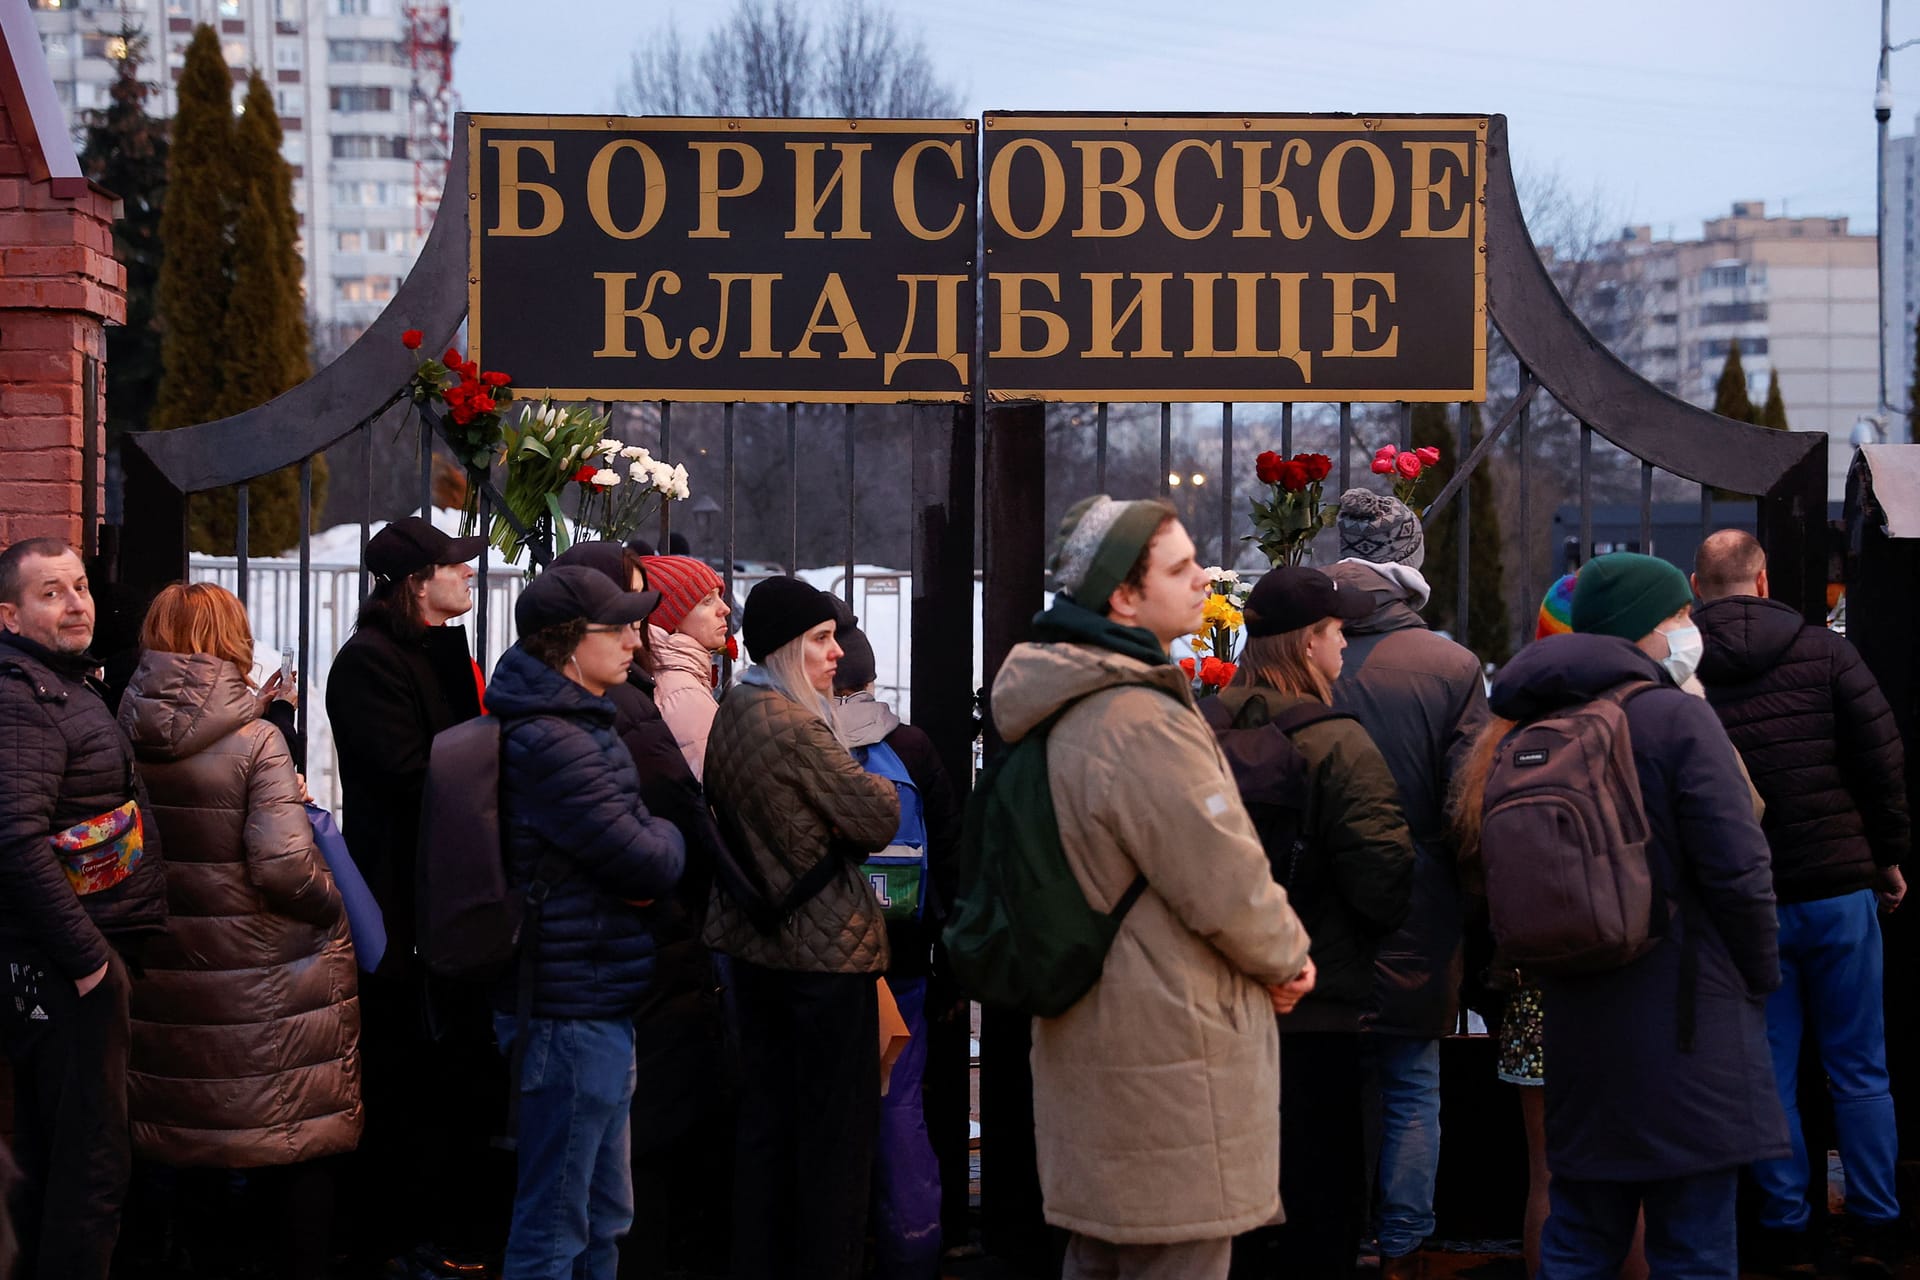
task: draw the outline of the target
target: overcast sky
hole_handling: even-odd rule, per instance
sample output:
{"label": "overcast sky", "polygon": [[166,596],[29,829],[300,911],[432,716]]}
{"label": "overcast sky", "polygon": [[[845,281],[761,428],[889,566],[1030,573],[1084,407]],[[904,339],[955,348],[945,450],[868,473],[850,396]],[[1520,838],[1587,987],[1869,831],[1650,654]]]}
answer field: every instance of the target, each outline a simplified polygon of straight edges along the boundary
{"label": "overcast sky", "polygon": [[[1873,82],[1879,42],[1878,0],[1614,0],[1606,4],[1536,0],[893,0],[898,18],[923,34],[937,68],[960,89],[968,114],[988,109],[1295,112],[1324,111],[1505,113],[1518,171],[1555,172],[1570,190],[1597,192],[1614,218],[1689,238],[1736,199],[1764,198],[1772,212],[1851,215],[1855,230],[1871,231],[1874,215]],[[729,7],[725,0],[458,0],[463,19],[455,82],[465,110],[595,114],[611,110],[632,49],[672,20],[694,41]],[[1894,133],[1910,133],[1920,105],[1920,49],[1893,55]],[[1920,0],[1894,0],[1894,42],[1920,36]],[[803,7],[828,12],[834,0],[802,0]]]}

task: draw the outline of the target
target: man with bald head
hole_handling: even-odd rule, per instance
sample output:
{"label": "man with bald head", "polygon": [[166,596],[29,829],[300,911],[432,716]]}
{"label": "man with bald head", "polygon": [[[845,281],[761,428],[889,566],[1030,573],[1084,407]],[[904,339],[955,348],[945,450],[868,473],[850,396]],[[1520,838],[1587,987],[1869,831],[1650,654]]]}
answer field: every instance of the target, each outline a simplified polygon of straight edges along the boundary
{"label": "man with bald head", "polygon": [[1765,551],[1749,533],[1729,528],[1710,535],[1698,550],[1693,585],[1704,604],[1693,613],[1705,641],[1698,675],[1767,806],[1763,823],[1772,854],[1783,981],[1766,1008],[1777,1085],[1792,1131],[1793,1155],[1753,1166],[1762,1197],[1761,1226],[1777,1274],[1813,1274],[1821,1246],[1810,1232],[1809,1164],[1797,1109],[1797,1071],[1803,1032],[1815,1036],[1831,1091],[1846,1182],[1855,1275],[1892,1275],[1898,1260],[1900,1207],[1895,1192],[1896,1131],[1885,1059],[1879,912],[1893,912],[1906,892],[1900,865],[1910,845],[1902,747],[1889,705],[1850,641],[1822,627],[1808,625],[1793,607],[1769,598]]}

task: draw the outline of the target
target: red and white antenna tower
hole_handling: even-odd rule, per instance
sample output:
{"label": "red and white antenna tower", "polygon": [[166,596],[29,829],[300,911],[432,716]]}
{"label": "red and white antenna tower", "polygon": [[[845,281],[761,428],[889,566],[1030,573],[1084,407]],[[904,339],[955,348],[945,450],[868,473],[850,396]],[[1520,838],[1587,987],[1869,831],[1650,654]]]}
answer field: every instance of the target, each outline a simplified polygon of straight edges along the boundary
{"label": "red and white antenna tower", "polygon": [[450,0],[405,0],[406,49],[411,70],[409,148],[414,165],[416,233],[423,238],[432,227],[446,181],[457,101],[452,84],[453,39]]}

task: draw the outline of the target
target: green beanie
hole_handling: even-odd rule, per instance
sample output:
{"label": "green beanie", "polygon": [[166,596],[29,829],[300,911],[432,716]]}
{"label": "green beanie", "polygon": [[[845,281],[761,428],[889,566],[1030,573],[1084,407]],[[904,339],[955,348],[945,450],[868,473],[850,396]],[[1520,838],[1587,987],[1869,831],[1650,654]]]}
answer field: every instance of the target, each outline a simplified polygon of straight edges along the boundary
{"label": "green beanie", "polygon": [[1636,642],[1653,632],[1661,622],[1692,603],[1694,597],[1684,572],[1660,558],[1620,551],[1595,558],[1579,570],[1570,611],[1573,632],[1614,636]]}
{"label": "green beanie", "polygon": [[1054,588],[1088,609],[1104,613],[1109,596],[1124,580],[1171,509],[1151,500],[1117,501],[1105,495],[1094,495],[1070,507],[1057,533],[1049,566]]}

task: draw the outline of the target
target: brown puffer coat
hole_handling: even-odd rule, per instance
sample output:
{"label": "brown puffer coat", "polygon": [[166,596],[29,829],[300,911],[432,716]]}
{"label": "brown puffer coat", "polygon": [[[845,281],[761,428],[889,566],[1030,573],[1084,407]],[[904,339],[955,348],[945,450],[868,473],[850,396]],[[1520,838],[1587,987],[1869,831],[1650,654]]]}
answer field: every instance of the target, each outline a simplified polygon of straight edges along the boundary
{"label": "brown puffer coat", "polygon": [[738,858],[751,861],[772,899],[782,900],[806,871],[824,858],[842,858],[843,871],[770,936],[759,933],[716,883],[703,939],[709,947],[765,968],[830,973],[882,973],[890,960],[883,915],[861,868],[866,854],[886,847],[899,827],[899,801],[893,784],[860,768],[824,721],[772,688],[742,682],[729,691],[720,705],[705,759],[705,789]]}
{"label": "brown puffer coat", "polygon": [[168,848],[169,928],[145,953],[145,976],[133,984],[129,1108],[136,1154],[174,1166],[250,1167],[286,1164],[353,1150],[363,1127],[358,1043],[360,1022],[355,967],[342,903],[301,806],[297,777],[280,731],[259,719],[259,705],[233,664],[209,655],[145,654],[119,711]]}

